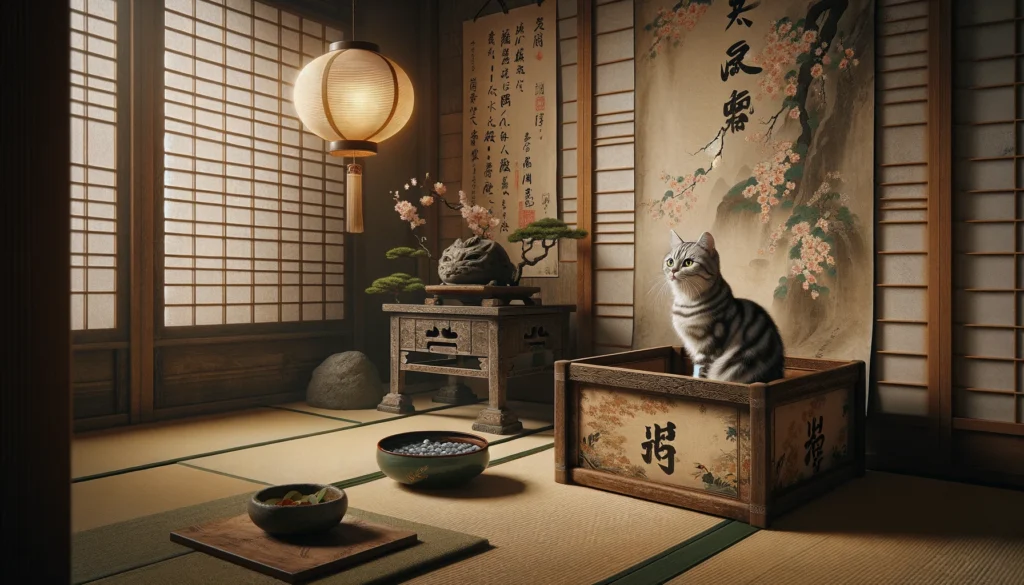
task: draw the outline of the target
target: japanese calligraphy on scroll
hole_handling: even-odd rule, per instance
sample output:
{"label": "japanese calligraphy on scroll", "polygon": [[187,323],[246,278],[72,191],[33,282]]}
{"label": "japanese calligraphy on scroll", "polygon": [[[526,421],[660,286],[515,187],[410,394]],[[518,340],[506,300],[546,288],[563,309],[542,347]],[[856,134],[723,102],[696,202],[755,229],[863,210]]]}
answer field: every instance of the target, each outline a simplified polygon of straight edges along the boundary
{"label": "japanese calligraphy on scroll", "polygon": [[[513,258],[520,257],[520,244],[509,244],[507,238],[516,229],[543,218],[557,217],[558,123],[557,66],[558,54],[556,2],[548,1],[539,6],[535,4],[465,22],[463,26],[463,188],[473,203],[489,209],[502,223],[491,231],[491,237],[507,249]],[[554,250],[546,259],[534,266],[525,268],[525,277],[557,277],[558,255]]]}

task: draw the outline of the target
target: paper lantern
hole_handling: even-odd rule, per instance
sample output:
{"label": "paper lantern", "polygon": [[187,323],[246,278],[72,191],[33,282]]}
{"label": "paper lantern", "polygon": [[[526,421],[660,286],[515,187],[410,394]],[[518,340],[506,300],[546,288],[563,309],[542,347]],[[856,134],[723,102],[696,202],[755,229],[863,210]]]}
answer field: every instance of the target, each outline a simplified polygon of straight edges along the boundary
{"label": "paper lantern", "polygon": [[299,118],[310,131],[329,142],[330,154],[335,156],[358,157],[372,156],[377,153],[377,144],[392,136],[404,127],[412,115],[414,103],[414,91],[408,75],[393,61],[381,55],[377,44],[361,41],[339,41],[331,44],[329,52],[312,61],[302,69],[295,82],[293,100]]}
{"label": "paper lantern", "polygon": [[[330,155],[344,157],[367,157],[377,154],[377,143],[387,139],[403,128],[413,113],[414,93],[410,78],[396,63],[380,54],[377,44],[361,41],[340,41],[331,44],[329,52],[312,61],[302,69],[295,82],[293,100],[298,117],[310,131],[329,142]],[[362,198],[362,166],[354,163],[347,166],[346,203],[346,232],[363,233]]]}

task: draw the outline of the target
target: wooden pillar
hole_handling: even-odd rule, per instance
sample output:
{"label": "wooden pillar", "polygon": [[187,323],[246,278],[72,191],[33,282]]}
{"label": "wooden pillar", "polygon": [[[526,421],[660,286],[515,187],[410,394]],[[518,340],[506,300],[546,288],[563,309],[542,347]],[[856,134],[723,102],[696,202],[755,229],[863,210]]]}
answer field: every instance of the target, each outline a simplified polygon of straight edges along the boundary
{"label": "wooden pillar", "polygon": [[594,2],[590,0],[578,0],[577,5],[577,208],[577,227],[588,231],[588,236],[577,241],[577,356],[584,357],[593,353],[593,225],[592,219],[593,203],[593,51]]}
{"label": "wooden pillar", "polygon": [[928,317],[928,366],[929,422],[934,432],[936,448],[932,450],[933,463],[946,468],[951,464],[952,398],[952,260],[952,57],[951,50],[952,32],[950,0],[931,0],[929,4],[928,93]]}
{"label": "wooden pillar", "polygon": [[2,573],[5,582],[29,581],[37,583],[70,583],[70,449],[71,427],[70,347],[70,17],[69,5],[31,0],[9,0],[2,5],[0,48],[3,76],[0,104],[4,119],[0,127],[0,174],[3,178],[4,196],[0,198],[0,234],[5,265],[2,306],[5,362],[0,370],[0,447],[2,454],[2,527],[6,538],[15,539],[18,545],[3,556]]}

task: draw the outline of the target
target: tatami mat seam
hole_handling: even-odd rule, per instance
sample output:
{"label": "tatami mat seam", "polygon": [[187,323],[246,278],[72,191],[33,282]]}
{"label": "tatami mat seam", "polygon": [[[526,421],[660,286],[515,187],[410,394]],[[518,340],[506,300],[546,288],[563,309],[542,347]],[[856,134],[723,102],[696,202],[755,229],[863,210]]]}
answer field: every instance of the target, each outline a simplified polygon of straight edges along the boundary
{"label": "tatami mat seam", "polygon": [[[272,409],[285,411],[341,421],[359,424],[361,421],[334,416],[324,413],[309,411],[275,404],[273,405],[261,405],[262,407]],[[403,391],[403,394],[414,396],[431,392],[437,388],[430,389],[421,389],[413,391]],[[391,420],[395,417],[389,417],[381,420]]]}
{"label": "tatami mat seam", "polygon": [[206,468],[186,462],[179,462],[175,465],[179,465],[203,472],[207,472],[230,478],[267,486],[273,485],[270,483],[217,470]]}
{"label": "tatami mat seam", "polygon": [[[177,558],[196,552],[192,550],[184,550],[180,553],[136,566],[131,567],[93,579],[76,583],[76,585],[84,585],[109,578],[113,576]],[[488,468],[507,463],[528,456],[552,449],[554,446],[554,442],[517,453],[512,454],[489,462]],[[384,474],[377,472],[377,474],[369,474],[348,480],[331,484],[340,487],[350,487],[383,478]],[[553,425],[547,427],[526,431],[491,443],[492,445],[510,441],[551,429]],[[217,472],[192,465],[187,466],[204,471]],[[249,481],[256,481],[250,479],[234,476],[238,479]],[[376,477],[378,473],[381,477]]]}
{"label": "tatami mat seam", "polygon": [[646,585],[654,583],[664,583],[682,574],[732,547],[759,530],[748,524],[732,520],[725,520],[712,528],[599,583],[598,585]]}
{"label": "tatami mat seam", "polygon": [[[72,479],[72,483],[84,482],[171,465],[183,462],[258,447],[289,441],[319,436],[401,419],[422,414],[430,413],[466,405],[445,404],[441,406],[429,408],[378,420],[364,422],[316,432],[265,441],[180,457],[79,477]],[[482,403],[486,399],[479,399],[475,403]]]}
{"label": "tatami mat seam", "polygon": [[672,547],[654,555],[594,584],[595,585],[609,585],[635,572],[681,548],[699,540],[733,522],[733,520],[722,520],[722,521]]}
{"label": "tatami mat seam", "polygon": [[356,420],[333,416],[321,413],[286,407],[278,405],[263,405],[266,408],[307,415],[339,421],[353,423],[357,424],[361,422]]}
{"label": "tatami mat seam", "polygon": [[[386,477],[383,473],[379,471],[331,483],[335,487],[344,488],[358,485]],[[236,479],[264,485],[273,485],[256,479],[228,473],[185,462],[176,463],[196,470],[204,471]],[[555,425],[546,426],[527,430],[505,438],[489,442],[491,446],[507,443],[517,439],[552,430]],[[521,453],[516,453],[492,461],[489,466],[501,464],[518,457]],[[542,451],[553,446],[553,443],[548,445],[539,447],[522,453],[530,454]]]}

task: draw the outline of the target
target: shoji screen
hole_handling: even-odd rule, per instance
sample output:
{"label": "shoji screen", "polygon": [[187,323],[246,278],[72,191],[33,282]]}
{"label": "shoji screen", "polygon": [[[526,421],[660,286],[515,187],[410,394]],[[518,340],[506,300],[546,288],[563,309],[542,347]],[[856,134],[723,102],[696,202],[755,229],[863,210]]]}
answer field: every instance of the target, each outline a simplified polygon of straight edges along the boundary
{"label": "shoji screen", "polygon": [[126,421],[128,408],[129,308],[129,253],[130,167],[127,135],[130,129],[130,99],[128,3],[123,0],[72,0],[66,5],[70,11],[71,164],[71,275],[72,383],[73,405],[77,428],[105,426]]}
{"label": "shoji screen", "polygon": [[1020,456],[1024,431],[1024,338],[1024,246],[1022,242],[1024,181],[1024,79],[1022,75],[1024,48],[1024,3],[1019,0],[996,2],[955,1],[953,17],[953,246],[953,401],[953,459],[962,466],[995,468],[1000,473],[1024,478],[1024,457]]}
{"label": "shoji screen", "polygon": [[152,417],[161,418],[293,400],[303,393],[313,369],[329,355],[350,348],[351,325],[345,319],[344,160],[329,156],[324,141],[305,131],[291,105],[292,83],[303,66],[326,51],[330,42],[340,38],[340,32],[272,5],[250,0],[165,0],[162,10],[162,38],[156,52],[163,62],[161,97],[162,175],[157,193],[156,318],[153,364]]}
{"label": "shoji screen", "polygon": [[595,353],[612,353],[630,348],[632,343],[634,288],[634,47],[634,0],[597,0],[595,9],[593,35],[593,138],[594,142],[592,211],[593,239],[593,348]]}
{"label": "shoji screen", "polygon": [[876,226],[876,352],[873,376],[877,381],[876,412],[920,418],[922,424],[928,413],[928,381],[927,377],[928,237],[927,212],[929,200],[928,177],[928,1],[921,0],[913,2],[880,2],[877,28],[876,129],[878,145],[876,175],[877,189]]}
{"label": "shoji screen", "polygon": [[127,163],[118,159],[118,97],[118,3],[114,0],[71,0],[71,73],[72,95],[71,107],[72,255],[72,330],[98,330],[115,329],[118,325],[118,296],[123,293],[124,280],[119,278],[118,230],[119,213],[118,170]]}
{"label": "shoji screen", "polygon": [[165,63],[163,231],[164,325],[170,328],[190,326],[332,320],[344,317],[343,160],[326,154],[325,142],[304,130],[291,105],[292,83],[303,65],[325,52],[330,41],[340,39],[338,32],[269,5],[249,0],[209,1],[167,0],[165,12]]}

